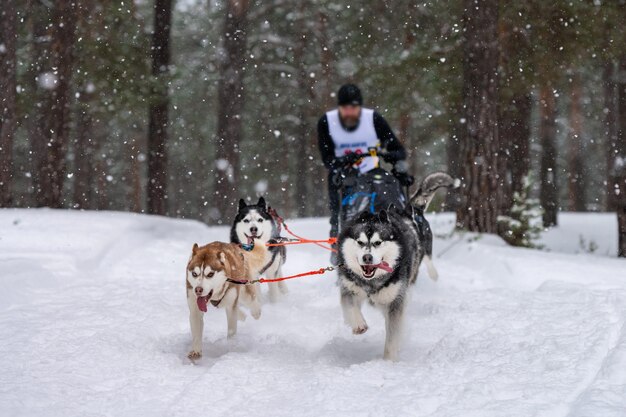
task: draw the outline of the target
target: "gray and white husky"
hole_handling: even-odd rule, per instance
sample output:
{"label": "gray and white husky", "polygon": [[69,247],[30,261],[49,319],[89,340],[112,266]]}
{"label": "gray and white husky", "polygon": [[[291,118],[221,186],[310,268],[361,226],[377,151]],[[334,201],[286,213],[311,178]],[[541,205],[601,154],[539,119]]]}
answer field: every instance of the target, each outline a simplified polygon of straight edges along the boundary
{"label": "gray and white husky", "polygon": [[420,263],[426,258],[430,278],[436,279],[437,274],[432,262],[432,234],[423,214],[437,189],[456,185],[455,180],[446,173],[434,173],[426,176],[417,192],[410,198],[408,208],[400,210],[394,207],[375,213],[363,212],[344,228],[338,240],[339,284],[344,320],[351,327],[354,334],[361,334],[367,331],[368,327],[361,311],[362,303],[366,300],[382,311],[385,318],[386,336],[384,351],[384,359],[396,361],[398,357],[401,327],[409,288],[416,280]]}
{"label": "gray and white husky", "polygon": [[[280,238],[278,225],[273,217],[270,213],[270,207],[268,207],[264,198],[261,196],[256,204],[249,205],[242,199],[239,200],[238,211],[231,229],[231,242],[239,244],[246,242],[251,238],[257,239],[266,244],[271,240]],[[268,251],[269,256],[267,263],[259,273],[269,278],[274,278],[282,276],[282,267],[286,261],[286,250],[284,246],[271,246]],[[282,282],[268,284],[270,302],[276,302],[280,293],[287,293],[287,286]]]}

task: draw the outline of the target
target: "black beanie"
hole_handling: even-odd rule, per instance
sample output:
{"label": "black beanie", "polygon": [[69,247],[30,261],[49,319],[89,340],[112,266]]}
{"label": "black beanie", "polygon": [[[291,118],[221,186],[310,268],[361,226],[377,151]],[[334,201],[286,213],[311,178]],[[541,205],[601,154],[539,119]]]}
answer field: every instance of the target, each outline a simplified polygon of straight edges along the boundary
{"label": "black beanie", "polygon": [[363,100],[360,89],[356,85],[352,84],[344,84],[339,90],[337,95],[338,101],[338,105],[357,105],[362,106]]}

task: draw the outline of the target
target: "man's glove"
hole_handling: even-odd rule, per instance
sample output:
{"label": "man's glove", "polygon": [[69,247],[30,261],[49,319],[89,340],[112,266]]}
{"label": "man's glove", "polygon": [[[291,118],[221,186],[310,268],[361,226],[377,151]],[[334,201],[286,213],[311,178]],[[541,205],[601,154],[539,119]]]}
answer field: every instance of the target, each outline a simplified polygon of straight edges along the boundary
{"label": "man's glove", "polygon": [[397,158],[394,152],[381,152],[379,155],[384,161],[388,163],[393,164],[397,162]]}
{"label": "man's glove", "polygon": [[392,169],[392,174],[398,179],[402,186],[410,187],[415,182],[415,178],[411,175],[406,172],[399,172],[395,169]]}
{"label": "man's glove", "polygon": [[396,177],[403,186],[410,187],[415,181],[414,177],[408,173],[408,163],[404,160],[398,160],[395,164],[392,170],[392,174]]}
{"label": "man's glove", "polygon": [[360,159],[364,156],[363,155],[352,152],[351,152],[340,158],[343,162],[343,165],[351,165],[355,163]]}
{"label": "man's glove", "polygon": [[336,157],[331,164],[332,169],[337,170],[342,170],[352,165],[363,156],[355,153],[350,153],[340,157]]}

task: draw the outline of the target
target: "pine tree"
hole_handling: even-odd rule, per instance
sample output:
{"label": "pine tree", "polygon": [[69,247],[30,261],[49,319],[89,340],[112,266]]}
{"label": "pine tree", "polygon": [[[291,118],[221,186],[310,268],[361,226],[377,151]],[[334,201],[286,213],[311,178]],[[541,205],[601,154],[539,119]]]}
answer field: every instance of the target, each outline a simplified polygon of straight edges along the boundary
{"label": "pine tree", "polygon": [[498,217],[498,222],[500,230],[500,234],[507,243],[516,246],[532,248],[541,248],[541,245],[534,243],[539,237],[543,229],[541,221],[543,214],[543,210],[538,199],[530,198],[530,193],[533,183],[530,176],[525,176],[522,181],[522,188],[520,192],[514,192],[513,197],[513,203],[508,216],[503,215]]}

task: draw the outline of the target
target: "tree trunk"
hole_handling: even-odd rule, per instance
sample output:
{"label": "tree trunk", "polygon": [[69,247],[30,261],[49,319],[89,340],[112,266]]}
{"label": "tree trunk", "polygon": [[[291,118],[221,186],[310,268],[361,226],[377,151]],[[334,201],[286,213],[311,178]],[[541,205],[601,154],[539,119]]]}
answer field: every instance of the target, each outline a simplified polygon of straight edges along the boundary
{"label": "tree trunk", "polygon": [[141,204],[142,200],[141,191],[141,165],[135,152],[133,152],[129,161],[129,176],[131,183],[130,193],[128,197],[130,204],[129,211],[137,212],[141,212]]}
{"label": "tree trunk", "polygon": [[540,96],[540,119],[539,134],[542,151],[540,171],[540,182],[541,186],[540,195],[540,202],[544,210],[543,219],[543,223],[544,227],[551,227],[557,225],[558,197],[556,178],[556,104],[554,94],[550,85],[547,84],[541,87]]}
{"label": "tree trunk", "polygon": [[[626,258],[626,204],[622,204],[617,206],[617,224],[618,242],[617,255],[621,258]],[[622,183],[622,187],[626,188],[626,179]]]}
{"label": "tree trunk", "polygon": [[34,206],[41,205],[39,199],[43,192],[42,187],[42,174],[39,167],[48,150],[46,136],[43,131],[45,114],[43,107],[46,89],[39,88],[37,80],[39,75],[48,67],[50,59],[50,40],[47,35],[47,27],[49,23],[49,9],[36,0],[29,0],[27,6],[31,12],[28,19],[28,33],[32,33],[29,57],[31,63],[28,67],[28,80],[27,89],[32,92],[34,105],[30,110],[25,121],[30,146],[29,159],[29,168],[32,174],[33,195],[27,205]]}
{"label": "tree trunk", "polygon": [[[290,155],[291,161],[295,166],[293,172],[296,176],[294,198],[296,205],[296,213],[298,217],[304,217],[308,215],[308,198],[311,194],[310,187],[311,164],[308,157],[311,149],[308,137],[310,133],[311,127],[306,124],[309,119],[310,110],[314,97],[309,76],[307,70],[305,59],[306,46],[309,41],[307,37],[307,26],[303,19],[300,23],[300,28],[299,35],[294,50],[294,63],[297,69],[297,80],[298,90],[303,96],[297,110],[298,125],[296,129],[296,136],[295,141],[298,146],[290,146],[287,151]],[[301,16],[305,16],[305,3],[303,0],[300,4],[299,12]],[[302,149],[306,152],[301,153]]]}
{"label": "tree trunk", "polygon": [[407,171],[418,179],[422,177],[422,173],[418,168],[415,163],[417,159],[415,152],[418,148],[417,143],[417,134],[410,131],[411,121],[411,114],[407,109],[401,111],[398,126],[398,130],[399,140],[404,144],[407,154],[406,163],[407,161]]}
{"label": "tree trunk", "polygon": [[13,141],[17,118],[16,111],[16,51],[17,21],[16,0],[4,0],[4,4],[0,13],[0,90],[1,94],[0,99],[0,207],[8,207],[12,205],[12,195]]}
{"label": "tree trunk", "polygon": [[611,61],[605,64],[603,75],[604,93],[605,131],[606,174],[606,211],[615,211],[617,207],[617,201],[615,192],[616,184],[613,176],[611,172],[616,152],[617,142],[617,133],[616,114],[617,104],[616,100],[615,63]]}
{"label": "tree trunk", "polygon": [[68,146],[70,123],[71,87],[70,83],[73,70],[73,54],[75,35],[77,11],[75,2],[71,0],[57,0],[53,14],[52,23],[49,27],[48,34],[51,40],[50,49],[50,59],[43,71],[39,73],[37,81],[40,88],[45,90],[44,102],[40,109],[41,135],[35,139],[44,140],[36,147],[43,153],[38,156],[39,185],[37,191],[37,205],[58,208],[63,206],[63,190],[66,168],[66,157]]}
{"label": "tree trunk", "polygon": [[[459,159],[460,145],[458,134],[459,130],[453,129],[446,142],[446,160],[447,172],[454,178],[461,178],[462,174],[462,170]],[[445,196],[445,211],[452,211],[456,212],[460,208],[461,200],[460,192],[447,192]]]}
{"label": "tree trunk", "polygon": [[223,28],[223,54],[220,67],[220,79],[218,87],[218,113],[216,146],[214,194],[215,207],[214,220],[221,224],[226,222],[226,216],[233,211],[233,206],[238,198],[236,191],[238,186],[240,145],[242,137],[242,122],[245,100],[244,76],[246,63],[248,22],[247,15],[249,4],[249,0],[226,0],[226,16]]}
{"label": "tree trunk", "polygon": [[498,111],[498,73],[499,52],[497,27],[498,21],[498,0],[465,0],[463,50],[464,48],[463,71],[463,109],[465,122],[462,127],[460,149],[463,176],[462,195],[462,202],[457,210],[457,226],[472,231],[490,233],[497,233],[497,218],[501,202],[501,180],[499,175],[501,160],[497,121]]}
{"label": "tree trunk", "polygon": [[75,157],[74,178],[73,207],[80,209],[89,209],[91,203],[94,172],[94,130],[92,117],[89,111],[91,99],[91,95],[86,91],[82,91],[80,97],[77,121],[76,138],[74,149]]}
{"label": "tree trunk", "polygon": [[528,94],[518,94],[504,103],[500,110],[499,132],[502,145],[502,153],[507,155],[507,165],[502,167],[501,174],[503,178],[502,195],[502,213],[508,213],[512,205],[514,193],[521,193],[524,186],[523,180],[528,175],[530,164],[529,151],[530,129],[530,122],[532,107],[532,95]]}
{"label": "tree trunk", "polygon": [[106,176],[105,174],[106,170],[105,162],[101,159],[98,159],[95,164],[96,172],[96,184],[97,188],[95,202],[95,206],[97,210],[105,210],[110,209],[107,192],[108,194]]}
{"label": "tree trunk", "polygon": [[[410,130],[412,122],[412,112],[415,108],[414,99],[408,94],[400,105],[399,127],[398,131],[400,141],[404,143],[407,151],[407,158],[408,172],[412,175],[416,176],[418,179],[422,177],[422,172],[421,167],[416,166],[417,156],[415,153],[419,146],[418,133]],[[410,0],[407,5],[407,15],[405,23],[403,44],[402,46],[404,51],[410,51],[414,49],[416,39],[414,31],[418,24],[417,20],[419,13],[417,0]],[[415,74],[412,70],[405,74],[405,85],[412,86],[416,84]]]}
{"label": "tree trunk", "polygon": [[170,59],[170,36],[172,9],[172,0],[155,0],[154,28],[152,36],[152,73],[154,84],[149,112],[148,149],[148,174],[147,197],[147,212],[154,214],[166,215],[167,211],[167,154],[166,147],[168,131],[168,79]]}
{"label": "tree trunk", "polygon": [[[316,78],[315,82],[317,94],[317,102],[318,108],[325,109],[331,108],[336,105],[336,101],[331,94],[337,85],[337,78],[333,70],[335,61],[332,49],[332,42],[330,37],[328,24],[329,20],[326,10],[320,10],[317,14],[317,19],[315,27],[319,54],[319,58],[321,69],[320,76]],[[317,163],[312,165],[311,170],[309,174],[312,180],[312,188],[316,190],[327,190],[328,172],[318,158]],[[311,196],[313,198],[308,201],[309,215],[315,216],[319,213],[328,213],[329,201],[327,192],[321,192]],[[318,144],[317,129],[313,128],[309,136],[310,140],[309,149],[317,149]]]}
{"label": "tree trunk", "polygon": [[620,59],[618,78],[619,79],[618,90],[618,120],[619,124],[613,161],[610,173],[612,175],[615,186],[614,191],[618,221],[618,236],[619,241],[618,248],[618,257],[626,257],[626,55]]}
{"label": "tree trunk", "polygon": [[585,178],[582,151],[583,153],[583,141],[582,137],[583,131],[582,94],[582,86],[580,74],[576,73],[572,76],[572,82],[570,94],[570,126],[568,138],[569,147],[569,154],[568,163],[569,167],[568,186],[568,202],[570,211],[585,211]]}

